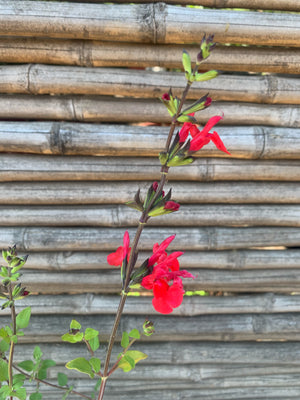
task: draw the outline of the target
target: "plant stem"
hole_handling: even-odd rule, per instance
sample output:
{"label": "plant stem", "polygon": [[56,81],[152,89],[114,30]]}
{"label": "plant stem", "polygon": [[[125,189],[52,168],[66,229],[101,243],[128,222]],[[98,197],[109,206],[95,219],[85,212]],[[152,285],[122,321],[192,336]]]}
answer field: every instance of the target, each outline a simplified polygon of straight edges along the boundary
{"label": "plant stem", "polygon": [[[13,364],[14,350],[15,344],[13,340],[11,338],[10,345],[9,360],[8,365],[9,385],[10,390],[14,389],[13,388]],[[12,329],[13,327],[12,331],[14,336],[16,335],[16,315],[15,306],[13,302],[12,287],[11,283],[9,283],[8,289],[9,299],[12,303],[11,309]],[[9,400],[13,400],[13,396],[11,396]]]}
{"label": "plant stem", "polygon": [[[35,377],[34,380],[38,382],[54,388],[66,391],[69,389],[58,385],[56,385],[46,381]],[[24,375],[29,379],[32,377],[20,368],[17,366],[13,364],[13,368]],[[92,400],[92,398],[74,390],[71,390],[70,393],[77,395],[89,400]],[[6,359],[4,360],[8,362]]]}

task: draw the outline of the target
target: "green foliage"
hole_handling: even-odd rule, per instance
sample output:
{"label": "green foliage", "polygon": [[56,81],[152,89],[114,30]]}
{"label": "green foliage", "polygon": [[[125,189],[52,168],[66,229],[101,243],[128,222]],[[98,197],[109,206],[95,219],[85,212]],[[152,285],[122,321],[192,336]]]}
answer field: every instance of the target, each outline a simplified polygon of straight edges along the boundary
{"label": "green foliage", "polygon": [[62,373],[59,372],[57,375],[57,380],[59,385],[62,386],[67,386],[68,380],[68,376],[66,374]]}
{"label": "green foliage", "polygon": [[129,336],[127,332],[123,332],[121,341],[121,345],[124,349],[128,347],[129,343]]}
{"label": "green foliage", "polygon": [[139,351],[134,350],[131,350],[127,351],[123,358],[119,361],[118,366],[120,368],[125,372],[128,372],[133,369],[138,362],[148,357],[146,354]]}
{"label": "green foliage", "polygon": [[0,359],[0,382],[3,382],[8,381],[8,364],[2,359]]}
{"label": "green foliage", "polygon": [[91,377],[89,378],[93,378],[94,376],[93,368],[89,361],[82,357],[80,357],[68,362],[65,366],[69,369],[74,369],[85,374],[87,374]]}
{"label": "green foliage", "polygon": [[16,319],[16,323],[17,329],[23,329],[27,327],[28,326],[31,314],[31,307],[28,307],[24,309],[17,315]]}

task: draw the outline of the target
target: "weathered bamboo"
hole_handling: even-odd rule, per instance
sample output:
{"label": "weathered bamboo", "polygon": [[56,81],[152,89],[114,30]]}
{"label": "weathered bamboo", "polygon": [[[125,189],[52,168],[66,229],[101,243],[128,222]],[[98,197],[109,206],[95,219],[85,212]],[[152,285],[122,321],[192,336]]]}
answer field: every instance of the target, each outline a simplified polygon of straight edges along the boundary
{"label": "weathered bamboo", "polygon": [[[138,157],[142,154],[146,157],[152,156],[156,157],[164,147],[168,131],[168,127],[152,126],[141,126],[90,124],[54,122],[2,122],[0,124],[0,152],[66,155],[121,156],[127,156]],[[233,158],[254,159],[292,159],[299,160],[300,154],[300,148],[299,129],[258,126],[233,126],[227,127],[222,125],[215,127]],[[201,148],[201,151],[195,154],[196,157],[225,157],[224,153],[219,151],[213,144]]]}
{"label": "weathered bamboo", "polygon": [[[296,249],[280,250],[254,250],[249,250],[206,251],[186,251],[180,259],[180,265],[184,268],[197,268],[229,270],[248,270],[252,269],[256,270],[281,269],[300,269],[300,250]],[[82,270],[94,270],[98,271],[111,268],[107,263],[107,256],[109,252],[98,251],[90,252],[77,251],[71,252],[44,252],[31,252],[25,267],[33,270],[50,271],[59,271],[64,272]],[[149,252],[140,251],[137,265],[141,264],[149,256]]]}
{"label": "weathered bamboo", "polygon": [[[58,96],[0,95],[0,118],[13,120],[26,119],[79,121],[86,122],[96,122],[133,123],[140,122],[169,123],[171,118],[158,100],[113,98],[102,96]],[[217,114],[223,114],[227,116],[222,123],[228,125],[264,125],[300,128],[300,110],[298,106],[288,105],[274,105],[247,103],[215,102],[212,106],[199,113],[198,119],[199,123],[206,123],[209,118]]]}
{"label": "weathered bamboo", "polygon": [[[171,87],[174,95],[180,96],[185,88],[186,82],[184,74],[175,72],[160,72],[120,69],[98,68],[86,68],[62,66],[36,65],[5,65],[0,68],[0,93],[21,94],[76,94],[122,96],[129,97],[154,98],[159,97]],[[194,84],[188,94],[188,99],[199,99],[205,91],[209,93],[215,101],[235,101],[239,102],[300,104],[300,84],[298,79],[283,78],[272,75],[256,76],[228,75],[220,75],[217,79]]]}
{"label": "weathered bamboo", "polygon": [[[185,290],[192,291],[203,290],[216,292],[245,293],[265,293],[272,292],[289,294],[293,292],[299,293],[300,289],[300,285],[299,268],[293,269],[277,269],[273,270],[269,269],[253,270],[236,270],[206,269],[204,268],[191,270],[196,279],[186,279],[184,283]],[[45,294],[49,295],[70,293],[75,294],[93,293],[98,294],[113,294],[120,293],[121,287],[119,268],[115,267],[114,270],[95,272],[80,271],[72,272],[48,272],[37,271],[31,272],[27,270],[26,275],[22,276],[22,282],[30,292],[37,294]]]}
{"label": "weathered bamboo", "polygon": [[[141,189],[141,198],[145,197],[147,191],[152,182],[121,182],[117,181],[111,182],[47,182],[42,182],[0,183],[0,205],[21,205],[25,206],[42,205],[87,205],[120,204],[133,200],[137,190]],[[179,182],[175,181],[166,186],[166,190],[173,189],[173,197],[180,203],[195,204],[213,204],[217,203],[234,204],[260,204],[267,203],[276,205],[283,204],[299,204],[300,189],[298,183],[288,182],[194,182]]]}
{"label": "weathered bamboo", "polygon": [[[101,67],[135,67],[142,68],[157,66],[171,68],[182,68],[181,58],[183,45],[156,45],[113,42],[108,42],[77,40],[60,40],[40,38],[10,38],[1,37],[0,48],[0,56],[2,61],[8,63],[37,63],[63,65],[75,65]],[[299,74],[300,52],[298,48],[226,46],[217,46],[208,59],[201,64],[200,69],[215,69],[227,71],[243,71]],[[191,55],[192,59],[196,60],[196,55],[199,50],[199,46],[185,45],[184,47]]]}
{"label": "weathered bamboo", "polygon": [[271,14],[267,13],[219,11],[186,8],[167,5],[163,3],[151,4],[122,5],[104,4],[82,4],[62,3],[35,1],[35,2],[16,0],[12,3],[1,0],[0,5],[0,35],[5,36],[23,36],[101,40],[113,40],[127,42],[162,43],[197,43],[202,36],[204,32],[214,32],[216,41],[222,43],[236,43],[281,46],[299,46],[298,36],[299,32],[299,16],[294,14]]}
{"label": "weathered bamboo", "polygon": [[[160,218],[154,218],[149,220],[149,225],[154,226],[189,226],[194,227],[199,226],[217,226],[238,227],[257,226],[300,227],[300,205],[256,205],[181,205],[180,212]],[[0,206],[0,226],[77,226],[106,227],[137,226],[139,216],[136,210],[121,205],[109,206],[77,206],[73,205],[72,207],[66,206],[46,206],[42,207],[34,206]]]}
{"label": "weathered bamboo", "polygon": [[[0,243],[2,248],[6,248],[8,244],[16,243],[21,251],[113,251],[120,245],[124,232],[124,228],[102,228],[52,227],[0,227]],[[300,229],[296,228],[283,227],[279,229],[272,227],[222,228],[205,227],[203,228],[177,228],[176,241],[170,245],[170,249],[181,247],[184,250],[191,250],[195,251],[204,250],[212,250],[243,249],[257,247],[261,248],[275,246],[299,247]],[[140,248],[146,250],[151,250],[154,243],[159,242],[174,233],[174,228],[159,228],[159,230],[151,227],[146,230],[141,240]],[[131,237],[133,237],[135,230],[129,229]]]}
{"label": "weathered bamboo", "polygon": [[[158,159],[149,158],[97,157],[56,156],[34,155],[2,154],[0,158],[0,182],[15,181],[61,181],[65,180],[78,181],[86,180],[91,181],[108,181],[147,180],[151,181],[160,179],[160,171]],[[232,181],[250,181],[254,180],[263,181],[285,181],[294,182],[300,180],[299,160],[268,160],[259,161],[227,159],[198,159],[198,160],[187,168],[187,166],[171,168],[169,174],[169,180],[205,182],[225,180]],[[288,189],[290,202],[298,202],[299,197],[293,195],[290,189]],[[15,183],[7,183],[7,187],[16,190]],[[291,184],[294,190],[298,193],[297,185]],[[264,190],[261,186],[261,195]],[[24,186],[20,185],[20,190]],[[253,195],[249,194],[253,200]]]}
{"label": "weathered bamboo", "polygon": [[[234,296],[185,296],[180,307],[173,310],[172,316],[189,316],[246,314],[252,313],[275,314],[275,319],[277,313],[293,313],[300,312],[300,307],[299,296],[275,295],[272,292],[267,294],[244,295]],[[50,316],[57,315],[81,315],[95,315],[113,315],[118,307],[120,297],[114,296],[96,295],[89,293],[80,295],[58,295],[54,297],[49,295],[29,296],[18,302],[17,312],[25,307],[31,307],[33,316],[44,315]],[[129,296],[126,302],[126,306],[124,310],[124,315],[140,315],[144,316],[157,315],[148,296]],[[1,315],[10,315],[9,309],[2,310]]]}
{"label": "weathered bamboo", "polygon": [[[168,4],[189,5],[196,5],[215,8],[239,8],[265,10],[295,11],[300,11],[300,4],[292,0],[264,0],[263,2],[260,0],[253,0],[250,2],[247,0],[167,0],[164,2]],[[85,3],[97,3],[101,4],[105,0],[64,0],[67,1]],[[135,0],[131,3],[153,3],[160,2],[160,0]],[[127,3],[129,0],[114,0],[114,3]]]}
{"label": "weathered bamboo", "polygon": [[[289,341],[297,339],[300,321],[300,313],[288,313],[268,314],[264,313],[259,315],[255,314],[218,315],[218,318],[214,315],[196,316],[193,317],[193,324],[189,323],[190,317],[183,316],[177,317],[172,315],[167,318],[163,315],[155,315],[156,326],[155,335],[152,336],[150,340],[155,341],[163,341],[167,340],[174,341],[202,341],[206,340],[221,341],[227,340],[234,341],[263,340],[267,338],[274,341],[284,338]],[[62,333],[69,330],[70,316],[66,315],[59,315],[51,316],[41,315],[37,316],[33,315],[27,328],[26,342],[30,342],[41,343],[39,342],[49,335],[49,328],[51,325],[51,341],[60,341]],[[132,326],[138,327],[142,327],[145,317],[144,315],[132,316],[131,315],[121,322],[120,330],[130,331]],[[114,315],[101,315],[101,325],[100,340],[104,341],[108,339]],[[95,321],[94,316],[88,315],[81,315],[80,319],[82,326],[92,326]],[[2,326],[7,317],[0,317],[0,322]],[[118,340],[120,340],[120,333],[118,333]],[[147,301],[151,302],[150,297]]]}

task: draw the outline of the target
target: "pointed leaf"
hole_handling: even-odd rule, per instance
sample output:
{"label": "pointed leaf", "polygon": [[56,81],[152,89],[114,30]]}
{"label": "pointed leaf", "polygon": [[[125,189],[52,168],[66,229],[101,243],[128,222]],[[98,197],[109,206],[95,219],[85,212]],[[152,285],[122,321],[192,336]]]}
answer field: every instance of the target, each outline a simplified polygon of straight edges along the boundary
{"label": "pointed leaf", "polygon": [[90,328],[86,328],[84,338],[88,341],[94,338],[99,335],[99,332],[97,330]]}
{"label": "pointed leaf", "polygon": [[94,377],[94,372],[93,374],[92,368],[89,362],[89,361],[82,357],[80,357],[70,361],[66,364],[66,368],[70,369],[74,369],[80,372],[87,374],[92,378]]}
{"label": "pointed leaf", "polygon": [[8,364],[2,359],[0,359],[0,382],[8,381]]}
{"label": "pointed leaf", "polygon": [[90,362],[90,363],[92,367],[96,374],[97,373],[100,371],[101,365],[101,360],[97,358],[93,357],[92,357],[89,362]]}
{"label": "pointed leaf", "polygon": [[70,324],[70,330],[76,329],[74,330],[80,330],[81,328],[81,324],[77,321],[73,319]]}
{"label": "pointed leaf", "polygon": [[136,339],[140,339],[140,334],[138,330],[136,329],[132,329],[129,333],[129,337]]}
{"label": "pointed leaf", "polygon": [[64,334],[61,339],[64,341],[71,343],[76,343],[82,341],[84,334],[81,332],[77,332],[76,334],[72,334],[68,333]]}
{"label": "pointed leaf", "polygon": [[121,341],[121,345],[124,349],[125,348],[129,345],[129,336],[127,332],[123,332]]}
{"label": "pointed leaf", "polygon": [[57,380],[59,385],[62,386],[67,386],[68,380],[68,376],[66,374],[59,372],[57,375]]}
{"label": "pointed leaf", "polygon": [[34,364],[32,360],[26,360],[21,362],[17,365],[21,368],[28,372],[29,372],[33,371],[34,367]]}
{"label": "pointed leaf", "polygon": [[21,400],[26,400],[27,395],[26,394],[26,390],[25,388],[21,388],[15,391],[14,392],[14,396]]}
{"label": "pointed leaf", "polygon": [[42,398],[42,394],[38,392],[34,392],[36,393],[32,393],[29,398],[29,400],[41,400]]}
{"label": "pointed leaf", "polygon": [[100,346],[99,339],[99,337],[97,336],[88,341],[89,344],[92,350],[92,351],[96,351]]}
{"label": "pointed leaf", "polygon": [[27,327],[28,326],[31,314],[31,307],[28,307],[24,309],[17,315],[16,319],[16,323],[17,329],[23,329]]}

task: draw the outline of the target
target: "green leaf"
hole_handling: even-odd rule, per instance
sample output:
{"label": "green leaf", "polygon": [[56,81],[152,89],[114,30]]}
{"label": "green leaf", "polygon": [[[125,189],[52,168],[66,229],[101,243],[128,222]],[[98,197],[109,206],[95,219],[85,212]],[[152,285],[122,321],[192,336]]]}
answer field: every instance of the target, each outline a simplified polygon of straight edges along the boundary
{"label": "green leaf", "polygon": [[74,330],[80,330],[81,328],[81,324],[77,321],[73,319],[70,324],[70,330],[76,329]]}
{"label": "green leaf", "polygon": [[140,339],[140,334],[138,330],[136,329],[132,329],[129,333],[129,337],[136,339]]}
{"label": "green leaf", "polygon": [[92,367],[96,374],[97,373],[100,371],[101,365],[101,360],[97,358],[93,357],[89,360],[89,361]]}
{"label": "green leaf", "polygon": [[32,360],[26,360],[21,362],[17,365],[21,368],[28,372],[29,372],[33,371],[34,367],[34,364]]}
{"label": "green leaf", "polygon": [[2,359],[0,359],[0,382],[7,381],[9,379],[8,376],[8,364]]}
{"label": "green leaf", "polygon": [[23,329],[27,327],[28,326],[31,314],[31,307],[28,307],[24,309],[17,315],[16,319],[16,323],[17,329]]}
{"label": "green leaf", "polygon": [[187,74],[191,74],[192,70],[191,65],[191,59],[189,53],[187,51],[183,50],[182,58],[182,62],[184,69]]}
{"label": "green leaf", "polygon": [[88,341],[94,338],[99,335],[99,332],[97,330],[90,328],[86,328],[84,338]]}
{"label": "green leaf", "polygon": [[82,341],[84,334],[81,332],[77,332],[76,334],[72,334],[68,333],[64,334],[61,339],[70,343],[76,343]]}
{"label": "green leaf", "polygon": [[87,342],[89,343],[89,344],[92,350],[92,351],[96,351],[100,346],[99,339],[99,337],[97,336]]}
{"label": "green leaf", "polygon": [[32,393],[29,398],[31,400],[41,400],[42,398],[42,394],[39,392],[34,392],[36,393]]}
{"label": "green leaf", "polygon": [[47,378],[47,369],[51,367],[56,365],[55,361],[54,361],[50,359],[45,359],[47,360],[43,360],[40,367],[37,375],[38,379],[42,379],[43,380]]}
{"label": "green leaf", "polygon": [[43,354],[39,346],[35,346],[33,353],[33,356],[36,361],[39,361],[41,358]]}
{"label": "green leaf", "polygon": [[213,79],[218,75],[218,71],[214,70],[212,70],[201,74],[197,74],[195,78],[196,81],[199,82],[205,81]]}
{"label": "green leaf", "polygon": [[57,375],[57,380],[59,385],[62,386],[66,386],[68,382],[68,376],[66,374],[62,373],[59,372]]}
{"label": "green leaf", "polygon": [[9,350],[10,345],[5,340],[1,340],[0,343],[0,352],[3,353],[4,353]]}
{"label": "green leaf", "polygon": [[[148,356],[146,354],[139,351],[131,350],[133,351],[130,351],[126,352],[125,356],[122,358],[118,364],[118,368],[119,366],[124,372],[128,372],[132,369],[134,368],[135,364],[141,360],[146,359]],[[134,362],[134,366],[132,362],[132,360]]]}
{"label": "green leaf", "polygon": [[26,400],[27,395],[26,394],[26,390],[25,388],[21,388],[15,391],[14,392],[14,396],[21,400]]}
{"label": "green leaf", "polygon": [[42,363],[41,367],[43,368],[47,368],[45,369],[52,367],[56,365],[56,362],[54,360],[50,359],[45,359],[47,360],[43,360]]}
{"label": "green leaf", "polygon": [[74,369],[80,372],[87,374],[92,378],[94,377],[94,374],[92,370],[92,366],[90,365],[89,361],[84,358],[80,357],[68,362],[66,365],[66,368],[70,369]]}
{"label": "green leaf", "polygon": [[129,336],[127,332],[123,332],[121,342],[121,346],[125,349],[129,344]]}

